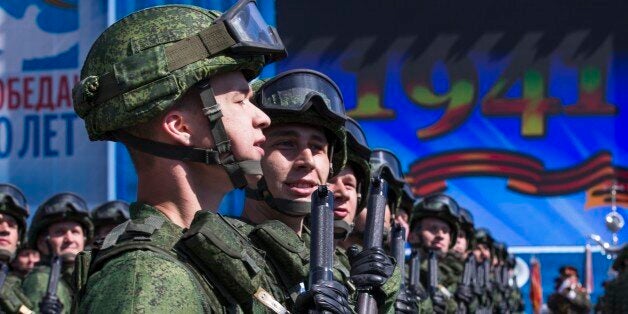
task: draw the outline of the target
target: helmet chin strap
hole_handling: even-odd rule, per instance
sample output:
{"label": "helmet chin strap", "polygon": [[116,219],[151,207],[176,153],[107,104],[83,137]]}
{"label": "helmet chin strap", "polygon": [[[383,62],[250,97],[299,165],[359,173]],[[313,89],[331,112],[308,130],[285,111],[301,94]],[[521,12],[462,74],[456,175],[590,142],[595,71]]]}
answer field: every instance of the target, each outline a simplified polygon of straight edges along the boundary
{"label": "helmet chin strap", "polygon": [[231,142],[227,135],[221,118],[223,116],[219,105],[216,101],[211,87],[208,87],[200,93],[200,97],[203,104],[203,114],[208,118],[210,125],[210,129],[217,149],[215,149],[181,146],[158,142],[134,136],[126,132],[116,132],[115,137],[122,142],[140,151],[159,157],[175,160],[199,162],[209,165],[217,165],[222,167],[227,173],[234,188],[245,188],[247,184],[246,174],[251,174],[253,175],[262,173],[259,160],[251,160],[237,161],[231,150]]}
{"label": "helmet chin strap", "polygon": [[263,176],[257,183],[257,189],[245,188],[245,193],[246,197],[259,201],[263,201],[271,208],[280,212],[285,215],[292,217],[303,217],[311,212],[311,202],[306,202],[277,198],[273,197],[267,187],[267,184]]}
{"label": "helmet chin strap", "polygon": [[346,240],[352,232],[354,225],[353,223],[349,223],[341,219],[337,219],[339,220],[334,220],[334,239],[339,240]]}

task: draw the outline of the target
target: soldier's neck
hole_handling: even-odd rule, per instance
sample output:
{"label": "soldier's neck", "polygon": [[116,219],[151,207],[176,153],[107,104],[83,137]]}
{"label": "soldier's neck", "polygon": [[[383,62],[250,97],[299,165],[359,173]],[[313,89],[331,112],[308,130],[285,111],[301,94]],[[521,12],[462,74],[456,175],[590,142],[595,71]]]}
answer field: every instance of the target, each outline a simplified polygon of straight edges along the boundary
{"label": "soldier's neck", "polygon": [[186,163],[160,159],[155,165],[146,171],[138,172],[138,201],[153,206],[175,224],[183,228],[188,228],[193,221],[195,213],[202,209],[216,212],[222,199],[232,188],[229,178],[223,170],[215,166],[208,166],[200,164]]}
{"label": "soldier's neck", "polygon": [[283,214],[278,211],[273,209],[263,201],[259,201],[248,198],[246,198],[242,217],[248,219],[254,224],[259,224],[269,220],[279,220],[295,231],[295,232],[300,237],[302,233],[304,217],[294,217]]}

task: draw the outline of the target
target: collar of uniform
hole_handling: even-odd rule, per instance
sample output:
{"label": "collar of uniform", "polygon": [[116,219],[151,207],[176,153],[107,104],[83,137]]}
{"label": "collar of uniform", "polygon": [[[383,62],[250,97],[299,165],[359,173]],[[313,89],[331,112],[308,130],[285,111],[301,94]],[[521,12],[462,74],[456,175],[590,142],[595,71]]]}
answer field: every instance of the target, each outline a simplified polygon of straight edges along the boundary
{"label": "collar of uniform", "polygon": [[173,249],[175,245],[182,236],[184,229],[173,223],[162,213],[154,207],[143,203],[135,202],[130,205],[129,209],[131,220],[136,223],[142,223],[147,218],[151,216],[158,216],[164,219],[164,222],[161,227],[154,232],[151,236],[151,243],[155,245],[169,250]]}

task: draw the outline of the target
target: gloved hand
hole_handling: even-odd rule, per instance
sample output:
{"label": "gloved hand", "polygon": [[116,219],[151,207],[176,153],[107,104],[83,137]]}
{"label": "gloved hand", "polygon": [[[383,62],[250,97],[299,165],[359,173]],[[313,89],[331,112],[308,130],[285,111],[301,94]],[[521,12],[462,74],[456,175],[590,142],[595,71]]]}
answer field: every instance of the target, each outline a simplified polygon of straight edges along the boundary
{"label": "gloved hand", "polygon": [[498,313],[511,313],[508,310],[508,305],[506,301],[502,301],[498,303],[497,306]]}
{"label": "gloved hand", "polygon": [[420,299],[408,288],[403,288],[405,289],[401,289],[395,301],[395,313],[418,313],[419,309],[419,303],[418,305]]}
{"label": "gloved hand", "polygon": [[432,295],[431,300],[432,298],[433,311],[436,313],[446,313],[447,311],[447,304],[448,298],[442,291],[438,290]]}
{"label": "gloved hand", "polygon": [[327,311],[338,314],[351,314],[352,312],[348,302],[348,291],[343,285],[335,281],[321,281],[311,286],[312,287],[308,291],[299,295],[295,303],[295,308],[298,313],[306,313],[310,310]]}
{"label": "gloved hand", "polygon": [[45,298],[39,303],[39,309],[42,314],[57,314],[61,313],[64,307],[63,305],[58,298],[54,297],[49,299]]}
{"label": "gloved hand", "polygon": [[473,297],[473,293],[471,287],[464,285],[459,285],[456,290],[455,295],[458,300],[463,302],[467,304],[471,303]]}
{"label": "gloved hand", "polygon": [[357,246],[353,245],[347,251],[351,267],[350,276],[351,281],[355,284],[358,289],[366,289],[374,287],[380,287],[392,276],[395,266],[390,258],[382,248],[373,248],[363,249],[360,253]]}

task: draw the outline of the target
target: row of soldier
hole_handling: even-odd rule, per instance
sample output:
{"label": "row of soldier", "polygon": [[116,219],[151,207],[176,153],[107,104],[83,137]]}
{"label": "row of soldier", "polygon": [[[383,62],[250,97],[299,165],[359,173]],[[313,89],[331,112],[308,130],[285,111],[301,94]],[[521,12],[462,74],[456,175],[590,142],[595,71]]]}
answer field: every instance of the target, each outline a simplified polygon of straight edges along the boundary
{"label": "row of soldier", "polygon": [[[73,90],[74,109],[84,121],[90,140],[117,140],[127,147],[138,176],[138,200],[130,205],[130,220],[119,225],[76,257],[73,273],[72,304],[47,302],[41,312],[120,313],[153,312],[216,313],[237,312],[254,313],[321,312],[346,313],[487,312],[515,312],[523,310],[512,275],[513,263],[505,248],[491,239],[486,230],[472,228],[472,216],[447,195],[433,195],[417,201],[403,178],[400,163],[391,151],[370,149],[360,125],[346,116],[343,98],[337,85],[324,74],[310,70],[292,70],[266,80],[252,81],[266,64],[285,58],[286,51],[276,30],[265,23],[253,1],[241,0],[224,14],[196,7],[176,5],[155,7],[133,13],[107,28],[94,43],[81,70],[81,81]],[[216,213],[222,199],[233,188],[246,189],[246,200],[241,217],[226,217]],[[407,269],[403,251],[405,236],[414,250]],[[457,254],[449,253],[460,239]]]}
{"label": "row of soldier", "polygon": [[[106,234],[115,226],[129,219],[128,204],[121,201],[110,201],[96,207],[90,213],[84,200],[74,193],[60,193],[51,197],[39,206],[31,221],[30,228],[26,228],[30,213],[26,198],[18,187],[8,184],[0,184],[0,263],[2,271],[0,275],[0,308],[4,313],[39,312],[40,305],[46,308],[52,307],[55,313],[64,306],[70,307],[74,296],[74,287],[72,275],[77,254],[90,246],[91,240]],[[51,276],[57,279],[49,283]]]}

